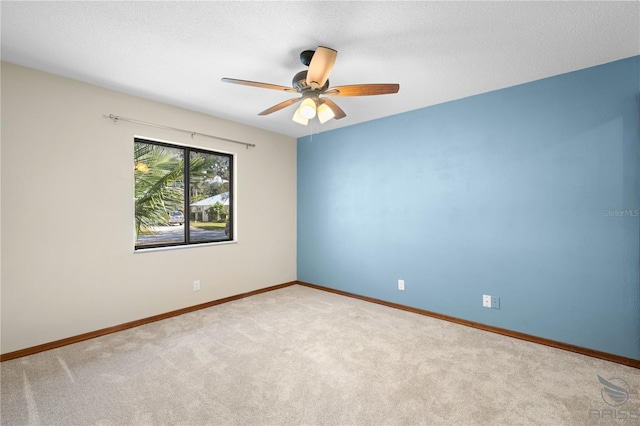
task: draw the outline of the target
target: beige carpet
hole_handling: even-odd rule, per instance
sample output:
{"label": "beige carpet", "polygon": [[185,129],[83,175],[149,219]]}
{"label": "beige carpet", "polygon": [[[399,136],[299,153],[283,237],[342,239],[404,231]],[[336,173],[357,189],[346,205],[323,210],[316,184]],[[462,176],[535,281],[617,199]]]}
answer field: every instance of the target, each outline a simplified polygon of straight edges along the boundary
{"label": "beige carpet", "polygon": [[[525,424],[566,425],[605,424],[638,425],[640,370],[486,332],[379,305],[296,285],[1,364],[1,425],[317,425],[386,425],[399,424],[498,425]],[[612,407],[598,376],[622,387],[627,386],[627,402]]]}

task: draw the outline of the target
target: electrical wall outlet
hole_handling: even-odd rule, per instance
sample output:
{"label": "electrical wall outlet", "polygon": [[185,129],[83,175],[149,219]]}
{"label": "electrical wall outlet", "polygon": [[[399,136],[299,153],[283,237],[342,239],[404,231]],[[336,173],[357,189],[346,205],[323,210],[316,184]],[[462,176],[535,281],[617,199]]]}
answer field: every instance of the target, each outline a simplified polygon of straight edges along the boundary
{"label": "electrical wall outlet", "polygon": [[403,291],[405,290],[405,284],[404,280],[400,279],[398,281],[398,290]]}
{"label": "electrical wall outlet", "polygon": [[197,280],[193,281],[193,291],[199,291],[200,289],[200,280]]}
{"label": "electrical wall outlet", "polygon": [[490,308],[491,308],[492,304],[492,297],[489,295],[483,295],[483,307]]}

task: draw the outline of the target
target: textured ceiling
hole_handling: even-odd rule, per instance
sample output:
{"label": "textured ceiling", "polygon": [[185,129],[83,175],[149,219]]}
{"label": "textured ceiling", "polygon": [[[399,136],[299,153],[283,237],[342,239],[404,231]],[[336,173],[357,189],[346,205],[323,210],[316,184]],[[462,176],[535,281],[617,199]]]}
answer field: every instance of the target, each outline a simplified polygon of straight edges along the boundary
{"label": "textured ceiling", "polygon": [[[7,61],[292,136],[302,136],[469,96],[640,54],[640,2],[280,2],[99,2],[1,2],[1,59]],[[222,76],[290,86],[293,74],[304,69],[298,58],[300,52],[320,45],[336,49],[339,53],[330,81],[332,86],[369,83],[400,83],[399,94],[368,97],[333,98],[348,113],[346,118],[320,125],[315,121],[306,127],[291,122],[294,106],[267,116],[256,116],[259,111],[292,97],[289,93],[221,83]],[[154,117],[131,117],[153,122]]]}

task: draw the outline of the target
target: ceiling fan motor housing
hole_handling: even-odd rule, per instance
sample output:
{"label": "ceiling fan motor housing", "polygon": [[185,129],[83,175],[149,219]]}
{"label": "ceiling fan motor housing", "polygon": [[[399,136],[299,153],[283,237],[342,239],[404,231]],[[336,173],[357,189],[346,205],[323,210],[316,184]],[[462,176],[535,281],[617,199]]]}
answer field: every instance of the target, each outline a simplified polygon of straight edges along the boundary
{"label": "ceiling fan motor housing", "polygon": [[307,71],[305,70],[306,71],[301,71],[299,72],[293,77],[292,82],[292,87],[296,89],[296,90],[300,92],[304,90],[307,86],[306,81]]}
{"label": "ceiling fan motor housing", "polygon": [[[292,81],[292,87],[299,92],[303,92],[303,91],[311,88],[308,86],[306,81],[307,77],[307,70],[298,72],[293,78]],[[329,86],[329,81],[328,78],[323,87],[316,89],[320,91],[325,91]]]}

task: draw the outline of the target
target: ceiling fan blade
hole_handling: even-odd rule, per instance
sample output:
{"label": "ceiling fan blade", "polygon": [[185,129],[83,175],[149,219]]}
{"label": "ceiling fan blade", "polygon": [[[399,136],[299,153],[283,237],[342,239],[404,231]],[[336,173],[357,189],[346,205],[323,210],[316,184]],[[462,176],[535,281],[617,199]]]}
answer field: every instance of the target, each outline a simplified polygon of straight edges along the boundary
{"label": "ceiling fan blade", "polygon": [[322,98],[323,103],[327,104],[334,114],[334,119],[338,120],[339,119],[346,117],[346,113],[335,103],[330,99],[326,98]]}
{"label": "ceiling fan blade", "polygon": [[337,55],[337,51],[323,46],[319,46],[312,57],[306,79],[307,85],[314,89],[322,87],[327,80],[334,66]]}
{"label": "ceiling fan blade", "polygon": [[290,92],[297,93],[296,89],[289,87],[271,84],[251,81],[243,80],[228,78],[222,78],[221,81],[226,83],[230,83],[249,86],[268,89],[284,91]]}
{"label": "ceiling fan blade", "polygon": [[258,115],[267,115],[287,107],[301,101],[303,99],[301,98],[293,98],[280,103],[269,108],[259,113]]}
{"label": "ceiling fan blade", "polygon": [[325,95],[336,96],[367,96],[374,95],[393,94],[399,92],[399,84],[362,84],[356,85],[339,86],[330,88],[324,92]]}

